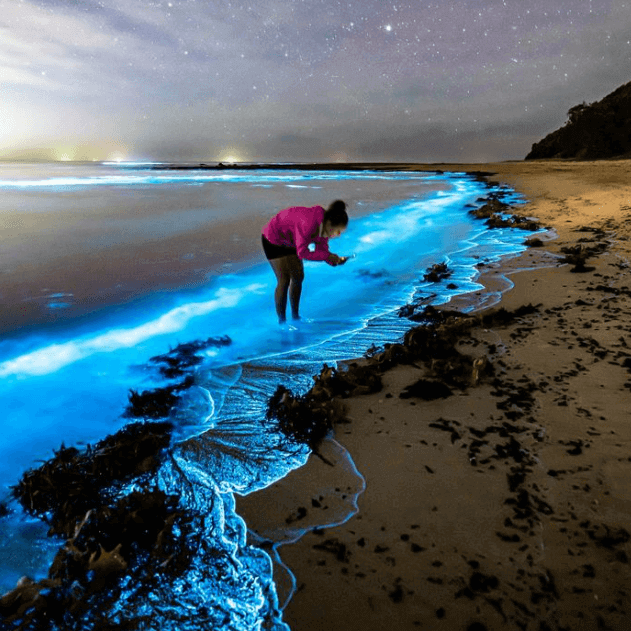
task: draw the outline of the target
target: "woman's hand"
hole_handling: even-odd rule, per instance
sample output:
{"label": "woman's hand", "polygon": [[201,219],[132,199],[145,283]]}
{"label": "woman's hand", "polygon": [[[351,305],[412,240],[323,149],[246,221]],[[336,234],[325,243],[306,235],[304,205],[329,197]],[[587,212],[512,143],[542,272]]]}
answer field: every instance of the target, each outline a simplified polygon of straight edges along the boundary
{"label": "woman's hand", "polygon": [[344,263],[345,262],[342,258],[335,254],[331,253],[327,257],[326,261],[329,265],[333,266],[337,266]]}

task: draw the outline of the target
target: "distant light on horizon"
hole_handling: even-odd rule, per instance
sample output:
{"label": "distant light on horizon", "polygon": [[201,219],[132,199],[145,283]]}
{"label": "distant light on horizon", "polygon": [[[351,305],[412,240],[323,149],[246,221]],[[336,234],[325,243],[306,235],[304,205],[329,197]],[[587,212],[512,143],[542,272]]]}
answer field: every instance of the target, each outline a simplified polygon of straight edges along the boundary
{"label": "distant light on horizon", "polygon": [[67,145],[54,148],[52,154],[53,161],[66,162],[74,161],[76,157],[76,149]]}
{"label": "distant light on horizon", "polygon": [[59,142],[41,143],[36,150],[30,151],[26,149],[13,152],[7,152],[7,155],[0,157],[2,159],[30,160],[52,162],[104,162],[108,161],[118,163],[134,159],[127,157],[132,153],[130,147],[115,141],[104,141],[91,143],[77,143]]}
{"label": "distant light on horizon", "polygon": [[349,157],[345,152],[341,151],[337,151],[330,157],[330,161],[334,163],[346,163],[350,161]]}
{"label": "distant light on horizon", "polygon": [[229,146],[219,153],[219,157],[217,161],[220,162],[237,163],[247,161],[242,150],[233,146]]}

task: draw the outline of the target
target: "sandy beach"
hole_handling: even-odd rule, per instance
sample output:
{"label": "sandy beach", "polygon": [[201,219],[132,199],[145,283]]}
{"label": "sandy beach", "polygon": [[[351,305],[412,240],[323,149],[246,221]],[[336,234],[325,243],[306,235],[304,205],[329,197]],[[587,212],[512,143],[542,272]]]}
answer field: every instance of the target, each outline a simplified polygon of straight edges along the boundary
{"label": "sandy beach", "polygon": [[[628,279],[630,251],[631,161],[572,162],[536,161],[489,164],[407,165],[408,169],[485,172],[489,180],[504,183],[526,196],[528,204],[511,208],[514,214],[536,218],[559,236],[495,267],[480,270],[489,296],[504,285],[506,274],[515,285],[503,294],[501,304],[488,308],[484,294],[464,296],[443,307],[457,311],[472,303],[481,306],[471,318],[455,318],[442,324],[459,332],[454,348],[473,366],[468,387],[451,387],[452,395],[426,401],[410,386],[422,379],[437,381],[437,358],[418,356],[411,361],[378,368],[384,385],[380,392],[343,399],[347,421],[336,426],[335,439],[349,452],[367,487],[358,497],[358,511],[339,527],[318,528],[330,510],[357,494],[362,482],[342,457],[333,468],[316,457],[275,486],[238,500],[238,510],[253,531],[282,533],[301,524],[309,531],[296,542],[279,547],[280,557],[296,576],[296,591],[283,616],[293,631],[436,629],[477,631],[507,629],[560,630],[631,629],[631,572],[629,567],[631,519],[631,428],[628,404],[631,385],[631,296]],[[589,255],[582,267],[563,261],[580,251]],[[281,597],[286,577],[281,566],[277,566]],[[318,491],[318,479],[326,480],[327,496]],[[501,306],[510,314],[497,315]]]}

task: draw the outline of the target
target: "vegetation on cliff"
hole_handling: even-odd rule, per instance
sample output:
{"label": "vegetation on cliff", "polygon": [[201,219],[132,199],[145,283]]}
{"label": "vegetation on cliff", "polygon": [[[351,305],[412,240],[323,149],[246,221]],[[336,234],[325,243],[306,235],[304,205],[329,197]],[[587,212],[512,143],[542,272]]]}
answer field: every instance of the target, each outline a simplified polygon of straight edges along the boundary
{"label": "vegetation on cliff", "polygon": [[534,145],[525,159],[579,159],[588,160],[631,157],[631,82],[620,87],[600,101],[589,104],[584,102],[573,107],[568,112],[568,120],[563,127],[551,133]]}

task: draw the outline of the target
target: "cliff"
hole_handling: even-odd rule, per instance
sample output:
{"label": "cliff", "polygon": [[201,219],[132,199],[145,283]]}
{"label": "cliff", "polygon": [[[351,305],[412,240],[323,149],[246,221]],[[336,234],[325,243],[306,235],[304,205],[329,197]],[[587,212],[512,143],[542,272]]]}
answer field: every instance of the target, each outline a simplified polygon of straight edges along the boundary
{"label": "cliff", "polygon": [[589,104],[584,102],[571,108],[568,112],[568,120],[563,127],[551,133],[534,145],[525,159],[563,158],[588,160],[631,157],[631,82],[620,87],[600,101]]}

